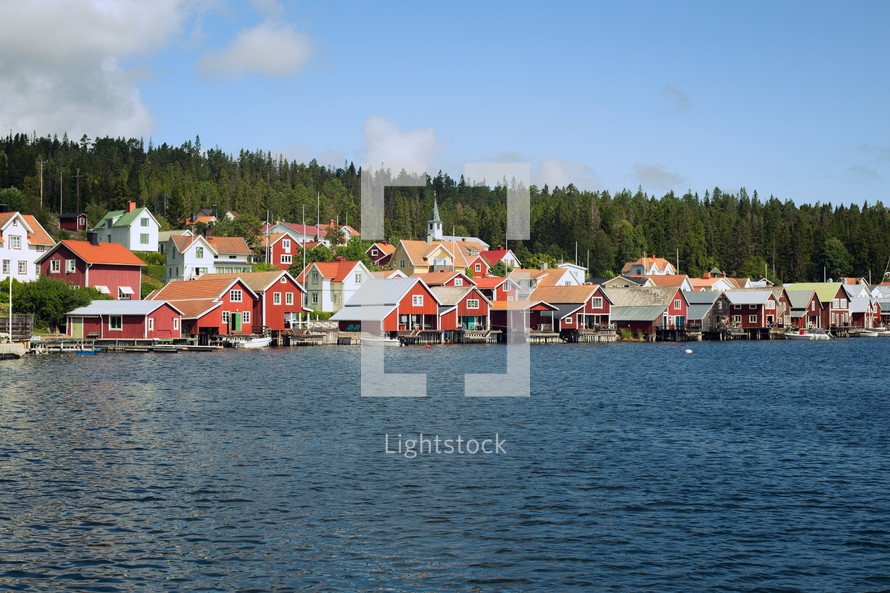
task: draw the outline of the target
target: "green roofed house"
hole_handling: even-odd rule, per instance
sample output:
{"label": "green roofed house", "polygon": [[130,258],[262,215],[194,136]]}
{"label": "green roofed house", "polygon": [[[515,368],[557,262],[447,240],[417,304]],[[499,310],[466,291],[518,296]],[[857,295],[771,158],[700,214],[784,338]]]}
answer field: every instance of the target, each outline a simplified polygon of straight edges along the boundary
{"label": "green roofed house", "polygon": [[795,283],[785,285],[786,291],[791,292],[810,291],[814,292],[821,306],[821,312],[818,327],[829,329],[837,327],[851,326],[849,299],[847,293],[840,282],[811,282],[809,283]]}
{"label": "green roofed house", "polygon": [[100,242],[117,243],[123,245],[132,251],[158,251],[158,245],[159,223],[147,208],[137,208],[135,202],[129,201],[126,210],[109,211],[93,230],[98,232]]}

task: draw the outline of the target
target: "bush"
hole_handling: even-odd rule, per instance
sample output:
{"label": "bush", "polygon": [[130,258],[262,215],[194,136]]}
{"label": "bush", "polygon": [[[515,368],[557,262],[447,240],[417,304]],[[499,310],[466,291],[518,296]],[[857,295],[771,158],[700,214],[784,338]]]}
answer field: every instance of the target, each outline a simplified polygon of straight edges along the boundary
{"label": "bush", "polygon": [[626,328],[624,328],[620,330],[620,334],[621,338],[625,340],[629,340],[633,338],[633,334],[631,330]]}
{"label": "bush", "polygon": [[150,251],[135,251],[134,254],[147,264],[150,266],[166,266],[167,261],[166,259],[166,255]]}
{"label": "bush", "polygon": [[63,324],[66,319],[66,313],[76,308],[88,305],[92,301],[106,298],[96,288],[77,287],[60,280],[47,277],[42,277],[37,280],[27,283],[13,282],[13,305],[15,313],[30,313],[35,315],[35,327],[48,328],[55,328]]}

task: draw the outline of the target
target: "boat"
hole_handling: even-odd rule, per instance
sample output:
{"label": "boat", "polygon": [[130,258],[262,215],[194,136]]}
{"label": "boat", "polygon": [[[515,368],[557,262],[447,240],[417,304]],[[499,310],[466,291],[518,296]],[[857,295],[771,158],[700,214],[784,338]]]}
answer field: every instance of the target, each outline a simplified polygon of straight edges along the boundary
{"label": "boat", "polygon": [[255,337],[234,342],[233,344],[235,348],[262,348],[267,347],[271,344],[272,338],[270,337]]}
{"label": "boat", "polygon": [[819,328],[808,328],[785,333],[785,337],[790,340],[809,341],[828,340],[832,338],[831,334],[826,330]]}
{"label": "boat", "polygon": [[372,337],[365,337],[361,338],[361,345],[386,346],[400,346],[401,342],[397,339],[390,338]]}
{"label": "boat", "polygon": [[879,337],[884,333],[882,331],[869,328],[863,330],[858,333],[858,337],[862,337],[873,338]]}

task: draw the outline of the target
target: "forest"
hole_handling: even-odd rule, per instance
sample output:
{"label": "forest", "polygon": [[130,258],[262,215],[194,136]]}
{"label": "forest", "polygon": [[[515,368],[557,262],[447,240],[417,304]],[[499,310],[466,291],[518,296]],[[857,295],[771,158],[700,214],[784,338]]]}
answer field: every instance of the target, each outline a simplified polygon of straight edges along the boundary
{"label": "forest", "polygon": [[[890,214],[881,202],[861,205],[801,204],[741,188],[730,192],[717,188],[656,196],[638,189],[583,191],[570,184],[566,187],[530,186],[531,240],[508,242],[521,261],[547,259],[574,261],[589,268],[592,276],[612,276],[627,262],[651,253],[679,264],[680,272],[698,276],[716,266],[731,276],[766,276],[775,281],[821,280],[825,277],[862,276],[880,282],[890,257]],[[331,220],[361,229],[360,170],[351,162],[339,167],[293,162],[264,150],[241,150],[237,155],[201,146],[200,136],[179,146],[146,144],[144,139],[43,137],[11,133],[0,141],[0,202],[49,222],[54,214],[85,211],[93,224],[109,209],[121,209],[128,200],[150,208],[168,228],[176,228],[197,209],[232,210],[251,219],[314,223]],[[423,186],[386,188],[384,233],[388,240],[423,239],[435,197],[447,234],[477,236],[494,246],[505,244],[507,180],[492,187],[479,187],[440,172]],[[838,202],[855,200],[855,196],[838,196]]]}

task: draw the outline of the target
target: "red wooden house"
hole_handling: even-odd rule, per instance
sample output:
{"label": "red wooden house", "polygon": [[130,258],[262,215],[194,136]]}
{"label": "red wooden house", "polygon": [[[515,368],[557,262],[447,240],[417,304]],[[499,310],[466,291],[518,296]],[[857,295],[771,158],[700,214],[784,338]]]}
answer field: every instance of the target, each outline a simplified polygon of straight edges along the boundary
{"label": "red wooden house", "polygon": [[331,317],[331,321],[336,321],[342,331],[357,331],[362,330],[376,333],[382,331],[391,334],[398,331],[421,329],[440,330],[439,311],[440,302],[421,278],[408,277],[383,280],[375,279],[365,282],[341,310]]}
{"label": "red wooden house", "polygon": [[513,301],[518,300],[518,295],[519,285],[508,277],[502,277],[490,276],[488,277],[478,278],[474,279],[475,284],[486,297],[493,302],[500,301]]}
{"label": "red wooden house", "polygon": [[141,295],[141,267],[147,265],[123,245],[116,243],[99,243],[96,234],[91,231],[89,241],[63,240],[37,259],[41,276],[60,279],[75,285],[93,287],[115,300],[139,300]]}
{"label": "red wooden house", "polygon": [[59,216],[59,225],[60,229],[78,232],[85,231],[88,229],[88,220],[86,214],[81,213],[79,214],[63,214]]}
{"label": "red wooden house", "polygon": [[433,286],[429,288],[441,304],[439,305],[440,329],[447,331],[462,330],[483,330],[490,329],[490,307],[491,303],[475,286]]}
{"label": "red wooden house", "polygon": [[268,236],[264,235],[257,239],[257,244],[261,246],[263,250],[268,252],[265,259],[266,262],[283,270],[288,270],[294,261],[298,260],[302,257],[299,250],[299,244],[296,243],[291,236],[285,233],[270,233]]}
{"label": "red wooden house", "polygon": [[833,327],[850,326],[850,316],[849,297],[842,283],[838,282],[830,283],[794,283],[788,287],[789,292],[794,291],[815,291],[821,307],[819,323],[818,327],[829,329]]}
{"label": "red wooden house", "polygon": [[396,249],[397,248],[386,241],[379,241],[371,245],[366,251],[367,254],[372,264],[378,267],[384,268],[388,265]]}
{"label": "red wooden house", "polygon": [[231,334],[248,335],[253,333],[254,313],[259,296],[240,278],[223,275],[206,275],[199,279],[171,282],[148,296],[147,300],[164,300],[169,302],[183,313],[182,332],[187,335],[206,337]]}
{"label": "red wooden house", "polygon": [[458,287],[465,286],[471,286],[475,285],[475,280],[461,272],[451,271],[444,271],[440,272],[421,272],[415,273],[410,277],[422,278],[427,285],[431,287],[436,286],[454,286]]}
{"label": "red wooden house", "polygon": [[764,329],[775,325],[776,315],[778,308],[778,302],[771,290],[732,290],[724,292],[730,303],[729,319],[732,324],[743,329]]}
{"label": "red wooden house", "polygon": [[472,272],[474,278],[483,278],[488,277],[490,268],[489,262],[481,254],[467,256],[467,270]]}
{"label": "red wooden house", "polygon": [[263,328],[276,332],[295,327],[302,314],[309,311],[303,307],[305,289],[286,271],[268,271],[236,274],[211,274],[202,276],[198,281],[207,281],[225,278],[232,280],[241,279],[258,297],[254,303],[251,321],[255,333],[261,333]]}
{"label": "red wooden house", "polygon": [[789,299],[790,307],[791,327],[797,329],[801,329],[813,327],[821,327],[820,323],[822,316],[822,306],[814,290],[792,290],[785,291]]}
{"label": "red wooden house", "polygon": [[[542,301],[505,301],[493,301],[490,308],[491,322],[491,328],[506,333],[512,329],[517,330],[544,330],[545,320],[549,328],[549,314],[558,310],[556,306]],[[511,322],[511,317],[521,314],[525,320],[526,326],[522,328],[511,328],[510,323],[517,323],[516,319]]]}
{"label": "red wooden house", "polygon": [[610,313],[610,322],[614,323],[619,330],[627,330],[636,334],[653,337],[659,329],[684,329],[689,306],[684,293],[675,287],[653,287],[631,286],[619,288],[608,288],[604,291],[611,303]]}
{"label": "red wooden house", "polygon": [[601,326],[609,324],[609,316],[611,301],[600,286],[586,284],[578,286],[546,286],[535,289],[531,296],[531,301],[543,301],[555,306],[557,310],[544,315],[544,323],[549,317],[553,332],[588,330],[594,330]]}
{"label": "red wooden house", "polygon": [[67,335],[74,338],[127,339],[168,339],[181,337],[182,312],[166,301],[128,301],[96,300],[89,305],[75,309],[67,314]]}

